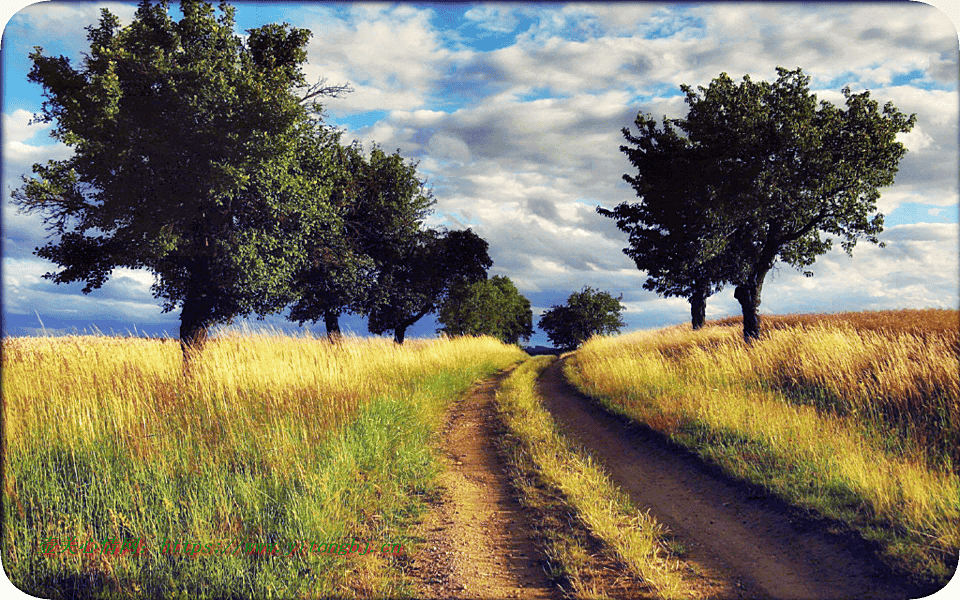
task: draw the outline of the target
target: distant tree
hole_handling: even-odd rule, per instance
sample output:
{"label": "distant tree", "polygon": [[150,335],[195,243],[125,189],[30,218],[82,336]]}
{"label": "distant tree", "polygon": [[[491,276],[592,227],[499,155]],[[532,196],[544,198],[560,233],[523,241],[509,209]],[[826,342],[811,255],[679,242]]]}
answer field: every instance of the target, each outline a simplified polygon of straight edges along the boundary
{"label": "distant tree", "polygon": [[407,329],[442,304],[450,290],[461,284],[484,279],[492,262],[488,255],[488,243],[468,229],[440,233],[433,230],[422,231],[395,262],[383,265],[378,284],[386,300],[375,307],[369,316],[368,327],[371,333],[380,334],[393,331],[395,341],[399,344],[403,343]]}
{"label": "distant tree", "polygon": [[[335,246],[322,236],[309,245],[310,260],[296,276],[295,285],[299,293],[288,318],[299,322],[324,320],[328,337],[334,339],[340,336],[339,317],[344,312],[369,315],[387,299],[385,283],[399,263],[417,255],[415,249],[425,231],[423,222],[433,203],[432,195],[416,172],[416,164],[408,163],[397,153],[388,156],[376,144],[367,159],[359,143],[344,147],[338,147],[331,200],[343,223],[342,234]],[[328,169],[327,162],[317,161],[317,169],[321,171]]]}
{"label": "distant tree", "polygon": [[639,114],[635,122],[639,132],[635,137],[627,127],[621,131],[631,145],[619,147],[637,169],[637,175],[624,174],[623,178],[633,187],[641,201],[637,203],[622,203],[612,210],[597,207],[598,213],[616,220],[617,226],[629,235],[629,246],[623,250],[648,277],[643,287],[666,297],[675,296],[687,298],[691,306],[692,328],[699,329],[705,321],[706,299],[723,287],[726,242],[723,220],[710,177],[713,173],[714,161],[699,148],[693,146],[676,129],[679,119],[664,119],[663,128],[658,130],[656,121]]}
{"label": "distant tree", "polygon": [[547,333],[548,338],[555,346],[563,349],[572,350],[594,335],[604,335],[618,332],[624,324],[621,314],[624,308],[620,302],[622,296],[615,298],[607,292],[586,287],[579,292],[572,293],[566,304],[552,307],[541,315],[538,327]]}
{"label": "distant tree", "polygon": [[33,53],[29,80],[43,86],[45,98],[38,122],[57,122],[51,135],[73,149],[71,158],[34,165],[34,174],[12,195],[22,211],[43,213],[48,229],[59,238],[35,252],[64,268],[45,276],[57,283],[85,281],[84,294],[102,286],[115,267],[147,268],[157,277],[152,291],[167,312],[181,307],[180,337],[185,359],[203,344],[208,328],[238,316],[279,311],[293,298],[289,282],[304,256],[304,239],[334,236],[336,216],[327,202],[328,182],[322,177],[303,177],[299,162],[305,139],[315,140],[325,134],[311,115],[314,96],[345,91],[337,87],[307,87],[302,70],[310,31],[272,24],[248,31],[244,39],[234,33],[234,8],[221,3],[219,17],[211,4],[194,0],[180,1],[181,21],[171,20],[168,3],[143,0],[130,26],[121,27],[118,19],[104,8],[99,25],[88,28],[90,49],[78,70],[64,57],[46,57],[40,48]]}
{"label": "distant tree", "polygon": [[470,283],[463,283],[452,288],[438,311],[438,320],[443,326],[438,332],[453,336],[472,335],[488,335],[497,338],[506,343],[517,344],[521,339],[528,340],[533,333],[532,324],[532,312],[529,300],[522,296],[508,277],[498,275],[486,280]]}

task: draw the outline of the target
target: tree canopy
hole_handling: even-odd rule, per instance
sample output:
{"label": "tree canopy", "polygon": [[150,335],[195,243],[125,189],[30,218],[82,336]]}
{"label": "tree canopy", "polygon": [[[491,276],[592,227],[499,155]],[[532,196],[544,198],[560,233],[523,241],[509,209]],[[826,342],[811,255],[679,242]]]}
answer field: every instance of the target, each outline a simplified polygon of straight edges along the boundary
{"label": "tree canopy", "polygon": [[[631,239],[631,252],[645,252],[660,238],[677,241],[672,249],[682,249],[684,241],[702,239],[676,259],[663,258],[654,250],[644,264],[662,259],[669,269],[679,268],[681,283],[691,283],[703,274],[714,287],[730,282],[743,311],[744,335],[748,341],[759,336],[758,308],[764,278],[778,260],[813,275],[807,268],[832,247],[835,235],[848,255],[859,240],[880,243],[876,236],[882,231],[883,215],[874,214],[880,188],[891,185],[906,148],[896,140],[897,134],[911,131],[917,117],[904,115],[889,102],[881,109],[867,91],[857,94],[844,87],[845,109],[817,99],[809,90],[809,77],[798,70],[779,68],[776,82],[753,82],[748,75],[738,84],[724,73],[705,87],[682,86],[689,109],[685,118],[666,121],[661,132],[650,119],[638,117],[641,134],[628,154],[639,168],[634,187],[641,196],[641,209],[622,205],[607,215],[617,217],[622,229],[640,228],[642,235]],[[644,160],[671,162],[671,154],[685,169],[692,157],[700,166],[699,173],[686,173],[690,180],[682,185],[648,174]],[[678,188],[687,188],[675,209],[657,212],[663,197],[676,197]],[[669,220],[690,221],[691,235],[675,235],[677,225]],[[661,293],[686,291],[662,286],[662,273],[651,271]]]}
{"label": "tree canopy", "polygon": [[[388,155],[376,144],[367,158],[361,145],[356,143],[338,148],[334,162],[335,171],[331,201],[343,222],[342,235],[334,248],[324,236],[309,242],[309,262],[297,274],[295,285],[299,296],[291,308],[290,319],[301,322],[324,320],[329,338],[340,336],[338,317],[344,312],[369,315],[387,299],[384,284],[399,263],[416,255],[414,249],[420,242],[425,229],[423,222],[435,200],[416,171],[417,165],[404,160],[398,152]],[[317,168],[322,172],[328,168],[326,163],[318,163]]]}
{"label": "tree canopy", "polygon": [[593,335],[605,335],[619,332],[624,323],[621,314],[625,307],[620,303],[622,296],[614,298],[610,293],[585,287],[579,292],[574,292],[563,305],[553,306],[542,314],[539,323],[539,328],[547,333],[548,339],[557,347],[568,350],[574,349]]}
{"label": "tree canopy", "polygon": [[488,335],[497,338],[506,343],[517,344],[521,339],[528,340],[533,333],[532,324],[532,312],[529,300],[521,295],[511,280],[507,277],[498,275],[488,279],[471,283],[462,283],[452,288],[438,311],[438,321],[444,326],[437,332],[452,336],[473,335]]}
{"label": "tree canopy", "polygon": [[169,17],[169,3],[141,1],[132,24],[121,28],[118,19],[104,8],[99,24],[88,28],[89,52],[78,69],[65,57],[51,57],[36,49],[28,79],[43,86],[45,99],[38,121],[56,123],[51,135],[73,149],[71,158],[35,165],[13,197],[23,211],[39,211],[56,239],[35,252],[63,268],[46,276],[58,283],[85,281],[84,293],[102,286],[115,267],[147,268],[157,277],[152,291],[167,312],[181,307],[180,339],[185,349],[201,346],[208,327],[239,315],[264,314],[280,310],[294,297],[289,283],[306,256],[304,240],[337,239],[338,215],[328,201],[331,181],[321,159],[305,173],[303,155],[319,159],[332,137],[312,115],[311,97],[342,88],[308,88],[302,70],[310,31],[275,24],[249,30],[246,39],[234,35],[234,8],[222,3],[218,11],[205,1],[185,0],[179,4],[183,17],[179,22]]}
{"label": "tree canopy", "polygon": [[717,224],[723,221],[709,176],[715,168],[710,156],[706,155],[703,148],[696,147],[676,129],[678,119],[664,120],[663,128],[659,129],[654,119],[639,114],[635,122],[640,133],[634,136],[627,127],[621,131],[630,144],[619,147],[637,169],[637,175],[624,174],[623,178],[631,185],[642,200],[638,203],[623,203],[611,210],[597,206],[598,213],[616,220],[618,227],[629,235],[629,246],[623,250],[647,276],[644,288],[668,297],[675,296],[688,298],[691,304],[692,324],[695,329],[703,326],[707,298],[723,287],[724,238]]}
{"label": "tree canopy", "polygon": [[401,249],[401,254],[396,260],[384,264],[377,284],[385,298],[371,311],[368,322],[368,328],[371,333],[380,334],[393,331],[395,342],[402,344],[408,328],[441,305],[451,289],[460,284],[486,279],[486,272],[493,263],[488,254],[488,243],[470,229],[444,232],[427,229],[415,236],[414,243]]}

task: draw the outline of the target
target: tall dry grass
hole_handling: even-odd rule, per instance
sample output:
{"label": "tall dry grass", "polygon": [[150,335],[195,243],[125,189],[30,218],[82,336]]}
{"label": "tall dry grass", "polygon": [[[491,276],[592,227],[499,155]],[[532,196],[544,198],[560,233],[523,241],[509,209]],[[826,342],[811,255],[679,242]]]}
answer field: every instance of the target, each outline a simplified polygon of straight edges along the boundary
{"label": "tall dry grass", "polygon": [[905,313],[911,327],[877,326],[884,321],[895,322],[895,314],[800,319],[768,320],[763,338],[747,346],[736,328],[717,324],[696,332],[684,327],[590,340],[568,363],[568,375],[584,392],[606,400],[613,408],[668,434],[737,475],[765,486],[789,501],[852,524],[868,538],[880,541],[890,562],[926,582],[947,581],[960,546],[960,509],[957,443],[960,432],[960,378],[957,353],[959,331],[941,327],[943,313],[931,310],[932,326],[923,330],[921,313]]}
{"label": "tall dry grass", "polygon": [[[176,341],[101,337],[21,338],[3,340],[4,492],[4,565],[12,582],[36,595],[71,594],[123,597],[244,597],[394,594],[399,580],[389,562],[351,557],[299,557],[258,560],[247,557],[171,557],[160,553],[161,540],[286,542],[295,541],[326,542],[360,537],[402,542],[403,524],[428,486],[435,466],[426,441],[446,404],[474,380],[520,359],[523,352],[489,338],[412,341],[400,347],[387,340],[346,339],[338,344],[306,337],[250,333],[228,334],[209,343],[188,381],[182,378],[180,349]],[[40,555],[39,546],[44,539],[102,540],[144,537],[148,550],[144,556]]]}

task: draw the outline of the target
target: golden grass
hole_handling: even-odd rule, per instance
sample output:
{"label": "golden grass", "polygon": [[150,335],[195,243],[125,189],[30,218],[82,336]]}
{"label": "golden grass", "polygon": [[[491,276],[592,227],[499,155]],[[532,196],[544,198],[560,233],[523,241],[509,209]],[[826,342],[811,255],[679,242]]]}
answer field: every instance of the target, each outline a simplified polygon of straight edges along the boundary
{"label": "golden grass", "polygon": [[607,401],[611,407],[690,446],[738,476],[762,484],[787,500],[854,525],[868,538],[880,540],[890,562],[924,580],[946,581],[960,546],[960,480],[956,471],[960,392],[957,352],[958,331],[943,329],[939,324],[956,318],[956,310],[944,320],[938,311],[930,329],[924,330],[915,310],[907,313],[910,327],[879,326],[896,321],[894,314],[841,317],[790,319],[773,327],[769,317],[761,340],[745,346],[736,327],[714,325],[695,332],[685,327],[589,340],[567,364],[567,376],[584,392]]}
{"label": "golden grass", "polygon": [[[267,333],[226,334],[209,342],[188,380],[182,377],[180,348],[177,341],[102,337],[25,338],[3,339],[4,495],[4,565],[11,579],[36,595],[101,593],[114,597],[227,597],[252,596],[312,597],[328,595],[385,596],[399,593],[397,568],[375,557],[316,557],[256,560],[246,557],[169,557],[160,552],[161,540],[284,542],[368,539],[405,542],[403,527],[436,469],[426,440],[447,403],[477,379],[524,358],[524,352],[488,337],[411,341],[401,347],[382,339],[346,339],[338,343]],[[40,541],[48,537],[84,540],[144,537],[150,550],[145,556],[108,559],[79,555],[41,556]]]}
{"label": "golden grass", "polygon": [[71,443],[92,435],[111,434],[147,439],[161,438],[169,432],[204,431],[203,437],[222,442],[222,434],[234,430],[249,433],[276,419],[299,424],[305,441],[322,437],[326,431],[349,420],[363,401],[393,389],[398,383],[416,384],[417,378],[446,367],[464,368],[488,351],[502,351],[500,343],[488,338],[467,338],[409,342],[401,347],[386,339],[347,338],[337,345],[316,338],[283,336],[270,333],[228,334],[209,343],[189,382],[182,379],[180,345],[174,340],[100,337],[8,338],[3,341],[3,390],[6,438],[13,448],[28,442],[39,427],[59,442]]}
{"label": "golden grass", "polygon": [[[537,357],[520,366],[503,384],[497,395],[498,410],[509,431],[519,442],[519,450],[535,467],[537,477],[561,494],[586,527],[633,573],[650,586],[658,598],[688,598],[696,595],[684,581],[682,564],[670,555],[664,540],[665,530],[648,512],[641,512],[632,506],[627,496],[612,483],[606,473],[586,455],[576,451],[559,433],[550,415],[543,407],[534,389],[535,378],[551,363],[552,357]],[[576,597],[603,596],[584,574],[582,549],[569,538],[562,535],[552,535],[550,541],[550,553],[560,564],[559,569],[567,574]],[[514,458],[514,462],[522,462],[522,458]]]}
{"label": "golden grass", "polygon": [[[931,333],[940,333],[955,334],[960,326],[960,313],[952,309],[901,309],[897,310],[886,310],[813,314],[769,315],[762,316],[762,328],[787,328],[799,325],[824,325],[835,324],[854,327],[860,331],[878,331],[910,333],[924,335]],[[707,325],[738,326],[742,323],[742,317],[736,316],[708,322]]]}

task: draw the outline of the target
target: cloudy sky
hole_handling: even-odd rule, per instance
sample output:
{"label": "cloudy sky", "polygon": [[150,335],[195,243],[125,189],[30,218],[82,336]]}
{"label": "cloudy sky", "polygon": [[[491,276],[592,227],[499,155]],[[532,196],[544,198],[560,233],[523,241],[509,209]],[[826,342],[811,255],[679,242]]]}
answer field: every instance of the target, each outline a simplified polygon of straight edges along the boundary
{"label": "cloudy sky", "polygon": [[[352,85],[355,92],[327,103],[328,122],[369,147],[374,141],[417,162],[438,200],[430,225],[473,229],[489,242],[494,274],[508,275],[531,301],[535,316],[586,285],[623,295],[628,330],[674,324],[688,320],[688,305],[684,299],[664,299],[642,289],[644,276],[622,252],[627,237],[594,209],[636,199],[620,177],[631,169],[620,149],[622,128],[631,125],[638,112],[680,118],[686,111],[679,85],[706,85],[721,72],[772,81],[778,66],[803,68],[818,98],[840,104],[844,85],[917,115],[917,126],[901,139],[909,149],[894,185],[884,191],[878,207],[886,217],[885,248],[859,244],[851,258],[838,249],[818,259],[809,280],[784,265],[767,277],[762,313],[828,312],[874,309],[958,306],[958,33],[949,16],[930,5],[906,2],[850,3],[502,4],[237,3],[238,31],[281,20],[312,30],[307,77]],[[105,287],[84,297],[79,285],[57,286],[41,277],[56,266],[31,254],[47,235],[38,216],[17,214],[9,195],[33,163],[70,154],[48,136],[50,126],[27,124],[42,103],[40,88],[25,81],[32,47],[78,59],[86,48],[84,27],[96,22],[102,5],[129,23],[135,4],[51,3],[29,5],[10,17],[3,33],[3,314],[9,334],[34,333],[42,321],[48,330],[89,327],[177,332],[178,314],[164,314],[150,292],[151,274],[119,268]],[[708,300],[708,319],[740,312],[729,288]],[[410,334],[431,336],[437,324],[428,317]],[[365,335],[364,322],[352,319],[345,325]],[[547,343],[540,331],[532,342]]]}

